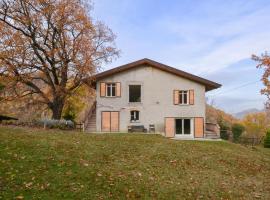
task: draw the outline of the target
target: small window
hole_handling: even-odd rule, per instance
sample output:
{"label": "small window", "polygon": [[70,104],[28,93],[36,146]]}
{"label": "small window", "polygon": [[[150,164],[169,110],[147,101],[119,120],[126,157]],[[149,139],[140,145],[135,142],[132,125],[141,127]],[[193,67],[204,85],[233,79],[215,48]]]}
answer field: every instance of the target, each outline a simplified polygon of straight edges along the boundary
{"label": "small window", "polygon": [[106,96],[109,97],[115,97],[116,95],[116,84],[114,83],[107,83],[106,86]]}
{"label": "small window", "polygon": [[141,85],[129,85],[129,102],[141,102]]}
{"label": "small window", "polygon": [[182,104],[188,104],[188,91],[181,90],[180,92],[179,90],[179,103]]}
{"label": "small window", "polygon": [[139,111],[131,111],[130,113],[131,117],[130,120],[131,122],[135,122],[139,121]]}

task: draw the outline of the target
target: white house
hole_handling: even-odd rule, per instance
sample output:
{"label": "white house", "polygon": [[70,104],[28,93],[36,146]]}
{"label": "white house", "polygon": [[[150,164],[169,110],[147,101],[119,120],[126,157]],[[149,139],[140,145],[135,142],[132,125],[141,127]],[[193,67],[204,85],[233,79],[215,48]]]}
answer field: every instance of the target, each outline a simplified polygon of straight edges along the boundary
{"label": "white house", "polygon": [[143,130],[147,132],[152,131],[162,134],[168,137],[195,138],[201,138],[205,137],[205,110],[206,106],[205,97],[205,92],[222,87],[219,84],[191,74],[148,59],[144,59],[131,63],[100,73],[96,75],[96,103],[93,108],[93,111],[88,122],[88,127],[90,131],[99,132],[123,132]]}

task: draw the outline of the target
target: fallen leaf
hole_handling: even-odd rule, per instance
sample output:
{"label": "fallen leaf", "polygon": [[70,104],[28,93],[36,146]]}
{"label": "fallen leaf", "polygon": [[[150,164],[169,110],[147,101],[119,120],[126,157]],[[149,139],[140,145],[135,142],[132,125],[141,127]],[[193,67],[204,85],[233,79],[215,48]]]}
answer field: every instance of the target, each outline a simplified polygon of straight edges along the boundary
{"label": "fallen leaf", "polygon": [[101,173],[97,173],[97,176],[101,177],[103,175]]}

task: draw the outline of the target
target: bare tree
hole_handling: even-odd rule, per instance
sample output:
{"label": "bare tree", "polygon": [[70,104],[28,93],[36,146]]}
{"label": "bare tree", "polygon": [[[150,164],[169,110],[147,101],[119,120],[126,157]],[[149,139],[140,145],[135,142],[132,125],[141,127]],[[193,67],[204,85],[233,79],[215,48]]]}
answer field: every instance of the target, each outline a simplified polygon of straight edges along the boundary
{"label": "bare tree", "polygon": [[91,8],[87,6],[80,0],[2,0],[0,4],[0,78],[5,79],[5,88],[10,90],[9,95],[7,99],[29,96],[35,101],[47,105],[52,112],[52,118],[56,119],[60,119],[66,99],[70,95],[79,87],[83,84],[91,85],[92,78],[102,63],[111,62],[114,57],[119,53],[114,44],[115,36],[110,29],[100,22],[95,22],[89,15]]}

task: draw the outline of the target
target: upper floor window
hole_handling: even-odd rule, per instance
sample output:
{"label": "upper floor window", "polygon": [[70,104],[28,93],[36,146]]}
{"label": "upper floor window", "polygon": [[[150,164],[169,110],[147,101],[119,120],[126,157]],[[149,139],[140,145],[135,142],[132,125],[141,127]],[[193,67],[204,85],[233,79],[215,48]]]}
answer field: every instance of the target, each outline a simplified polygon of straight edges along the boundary
{"label": "upper floor window", "polygon": [[129,102],[141,102],[141,85],[129,85]]}
{"label": "upper floor window", "polygon": [[130,112],[130,118],[131,116],[130,120],[131,122],[135,122],[139,121],[139,111],[135,110],[134,110]]}
{"label": "upper floor window", "polygon": [[106,83],[106,96],[109,97],[115,97],[116,95],[116,84],[114,83]]}
{"label": "upper floor window", "polygon": [[188,104],[188,91],[184,90],[180,90],[179,93],[179,104]]}
{"label": "upper floor window", "polygon": [[193,89],[189,90],[174,90],[173,93],[173,99],[174,105],[194,105],[195,99],[195,94]]}
{"label": "upper floor window", "polygon": [[121,82],[100,82],[100,97],[121,97]]}

